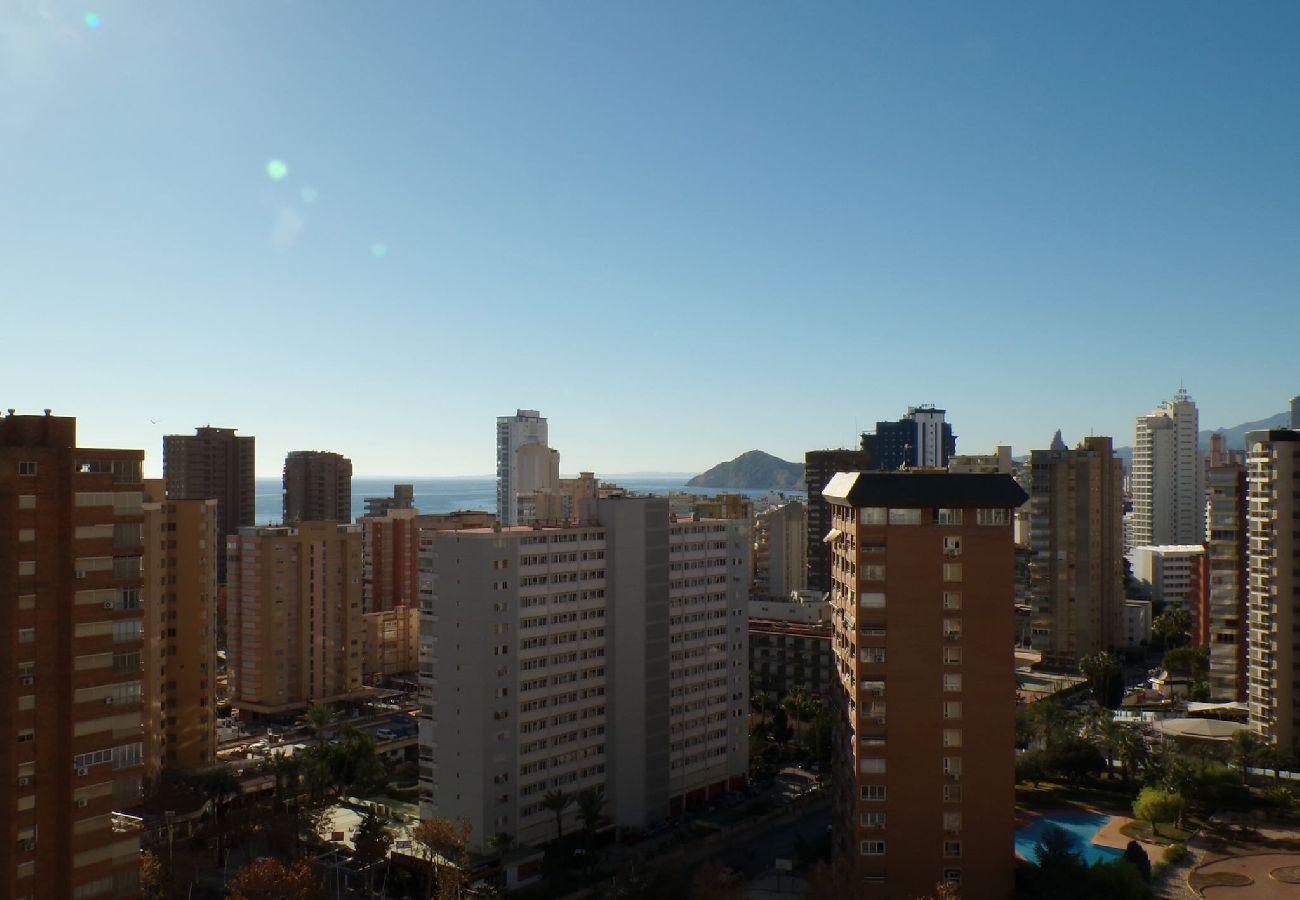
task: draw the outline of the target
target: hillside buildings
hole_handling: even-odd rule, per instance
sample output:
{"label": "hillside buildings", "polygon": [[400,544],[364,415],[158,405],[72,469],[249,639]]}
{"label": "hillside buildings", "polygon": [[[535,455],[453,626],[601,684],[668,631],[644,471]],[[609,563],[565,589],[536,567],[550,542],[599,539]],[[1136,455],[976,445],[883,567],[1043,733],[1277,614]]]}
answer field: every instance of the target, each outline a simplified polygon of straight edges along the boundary
{"label": "hillside buildings", "polygon": [[1012,513],[1027,497],[1010,476],[918,470],[903,473],[838,473],[823,493],[832,505],[832,527],[825,537],[833,551],[833,605],[838,684],[834,786],[835,850],[854,856],[871,896],[909,899],[929,893],[942,880],[959,886],[963,897],[1010,897],[1016,864],[1009,850],[1014,834],[1014,676],[1010,655],[1013,630],[1014,552]]}
{"label": "hillside buildings", "polygon": [[1247,683],[1251,728],[1269,742],[1288,749],[1295,748],[1298,736],[1296,683],[1300,676],[1300,664],[1293,635],[1300,623],[1294,602],[1300,587],[1296,564],[1300,554],[1300,465],[1300,431],[1272,430],[1247,433],[1248,635]]}
{"label": "hillside buildings", "polygon": [[214,499],[168,500],[163,480],[145,481],[143,579],[144,645],[143,657],[146,767],[152,778],[164,770],[183,771],[208,767],[216,761],[216,721],[215,698],[216,662],[217,558],[222,551],[218,538],[218,501]]}
{"label": "hillside buildings", "polygon": [[1238,463],[1222,463],[1210,466],[1208,478],[1206,558],[1208,575],[1205,609],[1198,619],[1205,623],[1205,632],[1198,643],[1208,644],[1210,655],[1209,679],[1211,695],[1214,699],[1246,702],[1247,556],[1249,541],[1247,530],[1247,491],[1245,466]]}
{"label": "hillside buildings", "polygon": [[13,898],[123,896],[139,890],[139,835],[114,830],[112,812],[138,801],[145,772],[142,577],[144,534],[141,450],[79,448],[74,417],[15,415],[12,410],[0,420],[0,598],[0,632],[7,640],[0,658],[0,714],[5,740],[0,742],[0,770],[8,806],[0,820],[0,896]]}
{"label": "hillside buildings", "polygon": [[[163,439],[163,473],[168,498],[174,499],[217,499],[218,537],[223,542],[240,528],[254,524],[255,508],[255,437],[237,436],[234,428],[199,427],[194,435],[166,435]],[[218,581],[223,584],[226,580],[225,557],[218,554]]]}
{"label": "hillside buildings", "polygon": [[362,537],[361,526],[309,521],[297,527],[273,526],[244,528],[226,542],[229,578],[227,589],[227,666],[232,702],[243,713],[257,715],[290,713],[317,702],[332,702],[358,696],[362,690],[364,623],[362,616]]}
{"label": "hillside buildings", "polygon": [[[619,826],[641,827],[743,783],[747,767],[747,604],[750,536],[749,520],[672,520],[665,498],[599,499],[595,521],[582,525],[482,528],[427,533],[421,540],[421,814],[472,822],[472,844],[480,850],[497,831],[511,834],[523,845],[553,838],[556,816],[542,804],[550,791],[604,790],[606,814]],[[577,807],[569,806],[564,818],[573,821]]]}
{"label": "hillside buildings", "polygon": [[283,473],[283,525],[293,526],[303,522],[327,521],[343,524],[351,522],[351,492],[352,464],[349,459],[335,452],[319,451],[292,451],[286,457]]}
{"label": "hillside buildings", "polygon": [[1126,629],[1124,604],[1122,462],[1114,454],[1110,437],[1087,437],[1077,449],[1035,450],[1031,452],[1030,563],[1031,643],[1049,667],[1075,668],[1084,656],[1125,644]]}
{"label": "hillside buildings", "polygon": [[[518,525],[518,513],[517,506],[520,489],[519,483],[521,468],[519,452],[522,447],[533,445],[544,451],[548,446],[548,424],[538,411],[519,409],[514,416],[502,416],[497,419],[496,467],[497,475],[497,519],[504,525]],[[538,461],[532,457],[538,455],[538,451],[529,451],[526,455],[527,467],[535,476]],[[550,463],[545,454],[541,454],[544,462]]]}
{"label": "hillside buildings", "polygon": [[755,596],[782,597],[805,588],[807,573],[806,557],[807,549],[807,506],[796,499],[755,516],[752,590]]}
{"label": "hillside buildings", "polygon": [[1177,545],[1201,544],[1204,539],[1204,468],[1198,441],[1198,412],[1195,404],[1185,390],[1180,390],[1173,399],[1164,403],[1152,413],[1138,418],[1132,464],[1131,487],[1133,505],[1130,546]]}

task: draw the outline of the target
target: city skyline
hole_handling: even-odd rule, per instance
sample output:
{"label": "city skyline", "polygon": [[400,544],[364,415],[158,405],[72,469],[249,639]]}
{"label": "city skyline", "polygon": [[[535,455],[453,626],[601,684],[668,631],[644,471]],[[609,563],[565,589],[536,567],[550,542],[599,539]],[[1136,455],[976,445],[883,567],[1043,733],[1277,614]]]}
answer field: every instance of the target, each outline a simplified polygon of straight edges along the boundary
{"label": "city skyline", "polygon": [[[695,472],[754,447],[794,460],[808,448],[852,446],[858,431],[929,401],[948,409],[962,452],[1043,447],[1059,427],[1072,444],[1091,432],[1130,445],[1134,419],[1186,383],[1210,428],[1271,415],[1295,388],[1292,333],[1300,188],[1290,158],[1299,130],[1288,39],[1300,23],[1300,8],[1280,3],[1237,8],[828,7],[816,10],[731,3],[594,9],[581,3],[503,11],[469,6],[312,9],[292,2],[210,10],[104,2],[93,11],[55,0],[0,10],[0,166],[13,174],[0,223],[0,295],[21,311],[19,336],[57,335],[62,357],[51,366],[43,340],[16,339],[0,361],[3,407],[74,415],[106,446],[143,447],[155,475],[161,436],[211,422],[259,437],[259,471],[274,472],[289,449],[333,449],[356,460],[358,475],[491,473],[491,418],[529,407],[550,417],[567,470]],[[840,397],[810,394],[805,377],[764,377],[764,368],[797,355],[844,357],[866,386],[846,416]],[[1251,367],[1210,365],[1245,346],[1242,309],[1277,326],[1250,335]],[[118,383],[86,404],[88,385]],[[647,439],[648,425],[679,440]]]}

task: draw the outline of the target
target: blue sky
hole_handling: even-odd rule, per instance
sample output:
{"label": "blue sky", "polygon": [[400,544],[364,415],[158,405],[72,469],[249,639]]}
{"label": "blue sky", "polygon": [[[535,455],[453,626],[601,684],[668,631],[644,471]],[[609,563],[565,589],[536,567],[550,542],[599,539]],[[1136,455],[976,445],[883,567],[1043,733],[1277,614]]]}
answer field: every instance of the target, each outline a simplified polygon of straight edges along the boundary
{"label": "blue sky", "polygon": [[1208,428],[1277,413],[1300,387],[1295,338],[1300,320],[1300,67],[1294,52],[1300,9],[1295,3],[483,3],[384,2],[74,3],[15,0],[0,7],[0,307],[9,313],[0,358],[0,406],[77,415],[84,444],[144,447],[156,471],[161,434],[212,422],[258,436],[260,474],[276,475],[287,449],[327,448],[350,454],[359,474],[466,474],[492,471],[495,416],[534,406],[548,416],[565,471],[695,471],[754,447],[794,459],[925,401],[947,407],[963,451],[1044,446],[1059,426],[1071,442],[1092,431],[1131,444],[1134,419],[1186,383]]}

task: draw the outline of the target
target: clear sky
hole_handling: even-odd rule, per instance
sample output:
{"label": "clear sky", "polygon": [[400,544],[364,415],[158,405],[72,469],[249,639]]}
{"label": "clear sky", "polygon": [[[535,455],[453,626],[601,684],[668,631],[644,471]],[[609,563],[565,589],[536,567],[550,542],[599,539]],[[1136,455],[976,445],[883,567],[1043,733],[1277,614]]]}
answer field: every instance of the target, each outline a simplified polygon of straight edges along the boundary
{"label": "clear sky", "polygon": [[1071,443],[1091,431],[1131,444],[1134,420],[1186,383],[1208,428],[1275,414],[1300,387],[1300,3],[1199,3],[559,2],[458,2],[337,0],[193,2],[6,0],[0,17],[0,406],[78,416],[83,444],[145,448],[156,472],[162,435],[211,422],[258,436],[260,474],[276,475],[287,449],[335,449],[351,456],[358,474],[473,474],[493,471],[494,418],[526,406],[547,414],[564,471],[696,471],[755,447],[798,460],[805,449],[850,444],[856,431],[925,401],[947,407],[964,452],[1045,446],[1058,426]]}

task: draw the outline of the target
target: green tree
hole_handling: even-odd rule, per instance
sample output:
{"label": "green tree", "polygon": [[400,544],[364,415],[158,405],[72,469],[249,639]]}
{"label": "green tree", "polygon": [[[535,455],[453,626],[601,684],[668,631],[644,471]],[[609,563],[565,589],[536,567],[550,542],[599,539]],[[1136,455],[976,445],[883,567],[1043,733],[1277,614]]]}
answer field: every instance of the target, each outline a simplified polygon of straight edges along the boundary
{"label": "green tree", "polygon": [[339,720],[340,714],[327,704],[313,704],[298,718],[298,724],[305,728],[316,740],[318,749],[323,747],[326,742],[330,730]]}
{"label": "green tree", "polygon": [[1258,759],[1262,746],[1260,741],[1256,734],[1247,729],[1242,729],[1233,733],[1230,740],[1230,749],[1231,755],[1240,772],[1242,785],[1248,784],[1248,769]]}
{"label": "green tree", "polygon": [[1085,724],[1084,733],[1099,748],[1106,760],[1106,778],[1114,778],[1114,764],[1125,727],[1114,719],[1114,715],[1108,708],[1102,707],[1089,717]]}
{"label": "green tree", "polygon": [[790,717],[795,720],[795,736],[797,740],[803,740],[803,724],[816,713],[816,703],[808,695],[806,690],[802,685],[798,685],[793,690],[782,702],[782,706]]}
{"label": "green tree", "polygon": [[559,789],[549,791],[542,797],[541,806],[555,815],[557,830],[557,839],[563,837],[563,813],[574,801],[574,796],[570,793]]}
{"label": "green tree", "polygon": [[1170,822],[1176,825],[1180,823],[1185,806],[1184,798],[1180,793],[1149,787],[1143,788],[1133,805],[1134,817],[1151,823],[1153,834],[1157,833],[1158,822]]}
{"label": "green tree", "polygon": [[1123,857],[1135,867],[1143,880],[1149,882],[1151,878],[1152,865],[1149,856],[1137,840],[1131,840],[1126,847]]}
{"label": "green tree", "polygon": [[1081,672],[1087,680],[1091,691],[1099,704],[1105,707],[1112,708],[1120,704],[1123,694],[1123,671],[1121,663],[1115,655],[1107,650],[1081,658],[1079,665]]}
{"label": "green tree", "polygon": [[371,809],[366,812],[354,836],[354,850],[352,856],[354,860],[365,872],[367,895],[373,895],[375,868],[385,861],[393,842],[393,835],[380,817]]}
{"label": "green tree", "polygon": [[1190,616],[1187,610],[1179,606],[1175,606],[1156,617],[1152,624],[1152,634],[1161,649],[1183,646],[1188,641],[1190,633]]}
{"label": "green tree", "polygon": [[1042,740],[1045,748],[1050,750],[1054,743],[1064,737],[1068,729],[1068,718],[1065,710],[1055,698],[1048,697],[1030,704],[1027,716],[1030,723],[1030,731]]}
{"label": "green tree", "polygon": [[603,811],[606,802],[603,788],[596,786],[582,789],[576,796],[579,817],[583,824],[583,830],[589,838],[596,830],[604,820]]}
{"label": "green tree", "polygon": [[488,843],[503,856],[507,855],[515,843],[515,836],[509,832],[501,831],[494,834],[490,837]]}
{"label": "green tree", "polygon": [[222,768],[208,770],[193,776],[191,782],[194,788],[205,797],[212,811],[217,838],[216,849],[216,858],[218,866],[224,864],[226,848],[227,828],[227,804],[234,798],[240,795],[240,785],[238,779],[228,770]]}
{"label": "green tree", "polygon": [[1120,760],[1123,780],[1126,785],[1130,782],[1131,777],[1146,765],[1149,758],[1149,753],[1145,733],[1138,727],[1124,727],[1119,734],[1116,746],[1116,750]]}
{"label": "green tree", "polygon": [[790,725],[788,714],[784,708],[778,707],[773,717],[771,727],[772,737],[781,747],[785,747],[794,735],[794,731]]}
{"label": "green tree", "polygon": [[140,879],[141,889],[144,900],[163,900],[171,894],[172,877],[155,852],[151,850],[143,850],[141,854]]}
{"label": "green tree", "polygon": [[427,866],[424,896],[429,899],[434,896],[433,890],[436,874],[437,894],[439,900],[453,900],[460,897],[466,878],[469,858],[467,849],[472,827],[468,820],[462,820],[459,825],[441,817],[422,821],[410,834],[413,843],[418,847]]}
{"label": "green tree", "polygon": [[1165,653],[1162,662],[1162,667],[1172,675],[1185,677],[1191,682],[1201,681],[1207,676],[1209,667],[1208,648],[1178,647]]}

